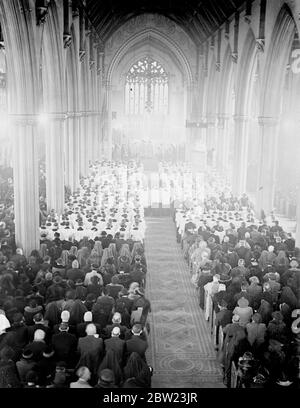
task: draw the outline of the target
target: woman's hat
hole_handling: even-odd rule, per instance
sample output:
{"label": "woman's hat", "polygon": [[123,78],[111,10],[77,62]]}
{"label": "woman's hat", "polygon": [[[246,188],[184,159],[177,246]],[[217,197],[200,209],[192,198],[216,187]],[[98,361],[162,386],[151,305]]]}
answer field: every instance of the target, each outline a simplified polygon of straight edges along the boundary
{"label": "woman's hat", "polygon": [[0,314],[0,332],[5,330],[11,327],[10,323],[6,316],[4,314]]}
{"label": "woman's hat", "polygon": [[115,381],[115,377],[113,372],[112,370],[107,368],[100,371],[99,379],[103,382],[107,383],[111,383]]}
{"label": "woman's hat", "polygon": [[62,283],[62,279],[61,276],[57,275],[56,275],[53,280],[53,283],[57,284],[61,284]]}
{"label": "woman's hat", "polygon": [[237,301],[239,302],[237,302],[239,307],[244,308],[249,306],[249,302],[246,298],[242,297]]}
{"label": "woman's hat", "polygon": [[33,357],[33,353],[32,350],[28,349],[25,349],[22,354],[22,357],[25,359],[31,359]]}
{"label": "woman's hat", "polygon": [[255,283],[259,284],[259,280],[257,276],[253,276],[249,278],[249,280],[252,284],[252,282]]}
{"label": "woman's hat", "polygon": [[53,348],[51,346],[47,346],[43,352],[43,356],[47,358],[49,358],[53,356],[55,352]]}

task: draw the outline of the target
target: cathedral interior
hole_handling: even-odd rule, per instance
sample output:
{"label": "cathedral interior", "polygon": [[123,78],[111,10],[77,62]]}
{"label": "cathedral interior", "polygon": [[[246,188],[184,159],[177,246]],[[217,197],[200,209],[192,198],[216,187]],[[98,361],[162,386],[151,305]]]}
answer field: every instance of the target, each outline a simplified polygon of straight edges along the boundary
{"label": "cathedral interior", "polygon": [[[300,140],[298,135],[300,123],[300,0],[0,0],[0,382],[0,387],[104,388],[104,383],[121,388],[212,388],[299,387],[300,373],[300,175]],[[46,377],[40,368],[42,359],[54,359],[54,370]],[[56,364],[65,361],[69,376],[60,373]],[[88,352],[81,339],[96,340]],[[66,342],[69,353],[61,351]]]}

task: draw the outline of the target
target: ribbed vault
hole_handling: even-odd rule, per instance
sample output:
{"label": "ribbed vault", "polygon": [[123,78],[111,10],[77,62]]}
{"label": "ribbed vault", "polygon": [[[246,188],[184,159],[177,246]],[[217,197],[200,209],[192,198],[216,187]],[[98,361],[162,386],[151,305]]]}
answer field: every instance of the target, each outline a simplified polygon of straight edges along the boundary
{"label": "ribbed vault", "polygon": [[242,6],[245,0],[126,0],[105,0],[101,1],[97,0],[86,0],[86,6],[87,12],[100,37],[104,42],[122,25],[132,18],[145,13],[152,13],[161,15],[168,17],[184,29],[196,44],[201,44],[208,37],[234,13],[238,9]]}

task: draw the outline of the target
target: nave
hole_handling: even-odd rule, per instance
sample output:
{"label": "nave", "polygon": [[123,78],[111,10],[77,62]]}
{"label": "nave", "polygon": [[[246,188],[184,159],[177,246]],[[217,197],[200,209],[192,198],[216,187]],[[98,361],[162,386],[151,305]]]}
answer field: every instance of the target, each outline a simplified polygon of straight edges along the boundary
{"label": "nave", "polygon": [[223,388],[221,369],[217,361],[213,343],[209,331],[209,327],[204,318],[204,314],[199,307],[197,293],[195,287],[191,284],[190,273],[181,251],[180,246],[176,241],[176,229],[172,219],[168,217],[146,218],[147,229],[145,239],[145,247],[147,255],[148,274],[146,292],[148,297],[151,301],[152,312],[149,316],[151,331],[150,345],[148,355],[154,370],[152,382],[152,387],[171,388]]}

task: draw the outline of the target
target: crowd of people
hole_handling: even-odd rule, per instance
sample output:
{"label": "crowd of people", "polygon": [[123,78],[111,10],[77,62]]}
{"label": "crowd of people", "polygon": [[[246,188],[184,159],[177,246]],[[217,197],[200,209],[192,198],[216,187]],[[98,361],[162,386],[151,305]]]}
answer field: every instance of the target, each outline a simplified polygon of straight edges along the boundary
{"label": "crowd of people", "polygon": [[241,198],[234,197],[222,179],[215,178],[214,182],[208,179],[205,188],[207,195],[201,205],[187,208],[182,205],[176,211],[174,218],[177,229],[177,239],[181,244],[184,256],[190,267],[192,284],[196,285],[200,306],[204,311],[205,318],[210,322],[219,359],[223,369],[224,384],[228,387],[298,387],[300,375],[300,329],[299,325],[300,307],[300,249],[295,246],[295,241],[291,233],[285,232],[273,215],[269,221],[264,215],[263,220],[258,220],[255,216],[250,200],[245,194]]}
{"label": "crowd of people", "polygon": [[41,227],[40,248],[33,251],[27,260],[19,247],[14,251],[1,248],[0,265],[0,388],[12,388],[16,387],[35,388],[146,388],[151,386],[152,369],[148,364],[146,358],[150,328],[147,318],[151,305],[145,294],[147,266],[144,248],[144,236],[145,226],[140,198],[141,184],[138,177],[137,164],[132,161],[126,164],[102,161],[91,165],[89,177],[81,180],[81,187],[69,197],[64,213],[58,217],[52,210]]}
{"label": "crowd of people", "polygon": [[[91,164],[89,176],[81,179],[78,191],[68,194],[62,215],[47,210],[44,197],[40,197],[43,211],[40,229],[40,248],[33,250],[28,259],[24,256],[21,248],[15,248],[13,236],[14,227],[13,204],[9,198],[1,203],[0,216],[1,251],[0,256],[0,388],[20,387],[31,388],[146,388],[151,387],[152,368],[147,363],[146,354],[150,329],[147,316],[151,309],[151,303],[145,296],[147,269],[144,244],[145,228],[144,212],[145,176],[140,162],[111,162],[103,160]],[[178,242],[191,271],[191,280],[197,289],[199,303],[210,326],[227,387],[246,387],[295,386],[299,385],[300,327],[300,250],[291,234],[284,231],[274,216],[267,218],[263,212],[258,220],[250,200],[245,194],[239,198],[233,195],[228,183],[211,170],[205,174],[193,174],[188,165],[161,162],[159,168],[157,188],[163,190],[173,203]],[[11,191],[12,179],[5,183],[7,191]]]}

